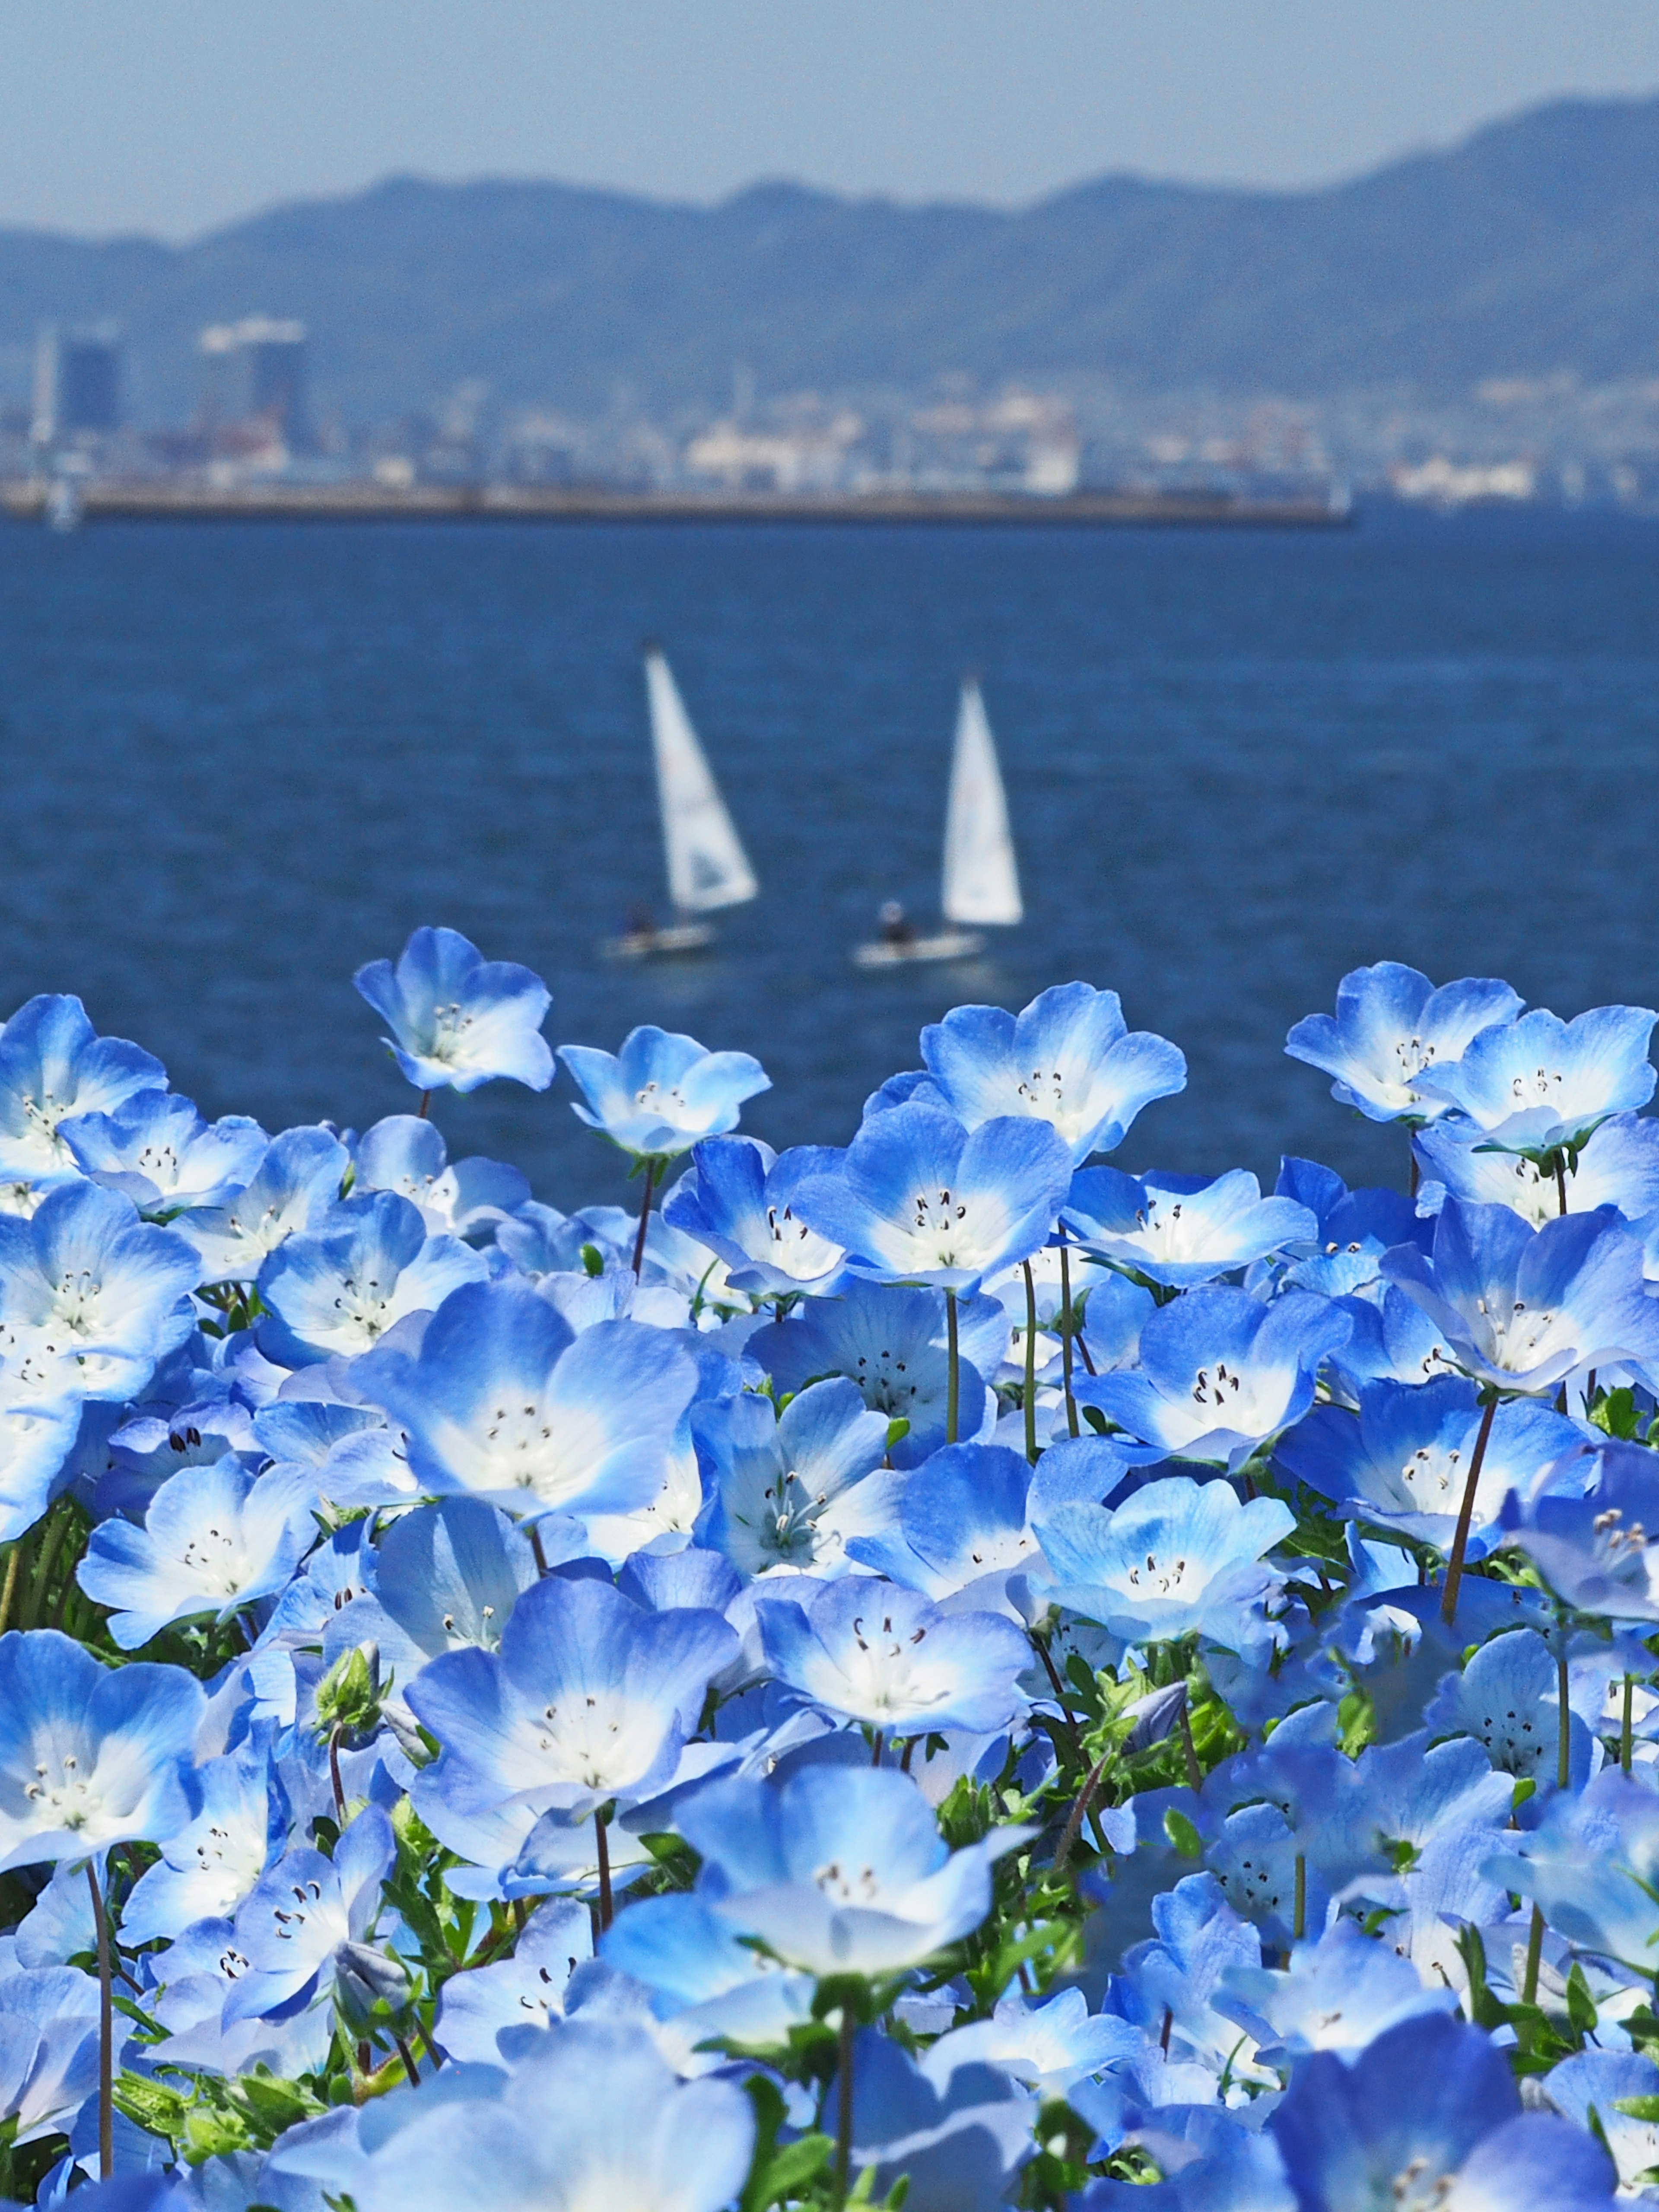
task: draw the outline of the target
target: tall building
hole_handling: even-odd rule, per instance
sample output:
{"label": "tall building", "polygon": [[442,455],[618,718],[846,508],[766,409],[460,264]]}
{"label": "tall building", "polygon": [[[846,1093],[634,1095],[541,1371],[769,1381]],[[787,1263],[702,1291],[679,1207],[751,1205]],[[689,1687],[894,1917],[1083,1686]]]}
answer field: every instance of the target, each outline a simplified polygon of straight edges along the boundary
{"label": "tall building", "polygon": [[42,445],[83,434],[102,434],[114,431],[119,425],[122,355],[118,335],[112,325],[102,325],[89,329],[61,331],[49,325],[42,329],[37,343],[33,435]]}
{"label": "tall building", "polygon": [[262,427],[290,451],[302,450],[309,440],[307,395],[307,335],[303,322],[255,315],[234,324],[210,327],[201,333],[200,346],[208,365],[209,386],[206,410],[211,428],[229,421]]}

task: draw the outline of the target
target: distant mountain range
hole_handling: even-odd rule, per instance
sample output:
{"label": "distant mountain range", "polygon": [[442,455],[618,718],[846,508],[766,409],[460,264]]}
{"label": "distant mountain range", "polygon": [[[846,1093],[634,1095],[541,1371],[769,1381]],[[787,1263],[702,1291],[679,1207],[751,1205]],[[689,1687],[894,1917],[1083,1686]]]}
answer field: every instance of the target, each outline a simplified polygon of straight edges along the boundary
{"label": "distant mountain range", "polygon": [[366,421],[427,405],[465,378],[487,379],[500,401],[591,416],[619,404],[664,418],[723,404],[741,362],[763,392],[926,387],[951,371],[986,382],[1085,373],[1137,391],[1278,392],[1299,398],[1400,385],[1426,397],[1453,395],[1484,378],[1572,375],[1589,383],[1659,374],[1659,101],[1564,100],[1485,129],[1453,150],[1407,158],[1345,185],[1296,194],[1214,189],[1109,175],[1018,212],[844,198],[787,184],[760,184],[709,210],[548,183],[389,179],[351,198],[285,205],[179,248],[138,238],[95,243],[37,232],[0,231],[0,348],[28,346],[40,322],[115,319],[127,337],[130,409],[141,422],[185,420],[199,391],[198,330],[256,312],[303,318],[313,333],[312,386],[319,405]]}

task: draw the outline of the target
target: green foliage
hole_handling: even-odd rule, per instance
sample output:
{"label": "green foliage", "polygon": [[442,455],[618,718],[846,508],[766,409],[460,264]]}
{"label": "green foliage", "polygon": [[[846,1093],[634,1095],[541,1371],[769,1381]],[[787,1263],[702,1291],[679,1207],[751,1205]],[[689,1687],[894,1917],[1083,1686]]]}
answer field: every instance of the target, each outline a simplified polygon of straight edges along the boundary
{"label": "green foliage", "polygon": [[167,2139],[177,2157],[194,2166],[212,2157],[244,2150],[266,2151],[287,2129],[322,2114],[327,2108],[305,2084],[276,2077],[264,2069],[236,2079],[180,2069],[163,2069],[186,2087],[175,2087],[170,2081],[123,2073],[116,2079],[113,2094],[116,2108],[145,2131]]}

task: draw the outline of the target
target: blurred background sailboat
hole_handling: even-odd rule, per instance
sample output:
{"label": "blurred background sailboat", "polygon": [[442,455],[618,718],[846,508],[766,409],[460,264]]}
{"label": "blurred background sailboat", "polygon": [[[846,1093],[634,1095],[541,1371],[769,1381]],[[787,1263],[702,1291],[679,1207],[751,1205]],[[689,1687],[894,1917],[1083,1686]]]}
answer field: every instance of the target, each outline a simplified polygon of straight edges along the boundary
{"label": "blurred background sailboat", "polygon": [[716,934],[710,925],[694,917],[755,899],[759,887],[659,645],[648,641],[642,651],[669,891],[676,919],[659,927],[647,911],[638,911],[623,934],[602,943],[601,951],[611,958],[637,959],[693,952],[709,946]]}
{"label": "blurred background sailboat", "polygon": [[[995,747],[977,680],[970,675],[963,683],[955,737],[945,842],[941,907],[946,924],[1013,925],[1023,920],[1023,908],[1005,794]],[[950,960],[981,951],[984,939],[975,930],[957,926],[922,935],[910,924],[899,903],[889,901],[880,910],[882,937],[855,946],[852,957],[860,968],[876,969],[913,962]]]}

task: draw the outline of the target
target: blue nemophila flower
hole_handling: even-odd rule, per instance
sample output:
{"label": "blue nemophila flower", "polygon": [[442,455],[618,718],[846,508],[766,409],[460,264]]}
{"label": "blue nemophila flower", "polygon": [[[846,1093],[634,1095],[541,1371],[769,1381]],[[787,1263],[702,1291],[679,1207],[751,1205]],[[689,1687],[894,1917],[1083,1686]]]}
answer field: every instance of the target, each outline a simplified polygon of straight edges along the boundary
{"label": "blue nemophila flower", "polygon": [[1164,2058],[1174,2065],[1186,2061],[1216,2078],[1227,2070],[1235,2081],[1270,2079],[1252,2057],[1249,2038],[1218,2006],[1231,1971],[1258,1967],[1261,1948],[1257,1931],[1232,1910],[1213,1874],[1190,1874],[1152,1899],[1150,1911],[1155,1935],[1127,1950],[1111,1990],[1111,2003],[1159,2043]]}
{"label": "blue nemophila flower", "polygon": [[[902,2175],[905,2203],[917,2212],[992,2212],[1005,2203],[1018,2169],[1033,2155],[1034,2106],[1004,2071],[981,2060],[955,2055],[947,2037],[917,2058],[891,2037],[866,2028],[856,2036],[852,2051],[852,2163],[869,2191],[867,2201],[882,2202]],[[830,2085],[825,2109],[836,2111],[841,2091],[838,2079]]]}
{"label": "blue nemophila flower", "polygon": [[979,1843],[951,1854],[938,1832],[933,1814],[916,1783],[894,1769],[806,1765],[781,1784],[744,1778],[714,1782],[682,1804],[676,1826],[704,1861],[697,1890],[722,1921],[738,1933],[758,1938],[778,1957],[809,1973],[883,1975],[917,1966],[976,1929],[990,1909],[992,1863],[1029,1840],[1030,1830],[998,1827]]}
{"label": "blue nemophila flower", "polygon": [[526,1282],[506,1279],[467,1285],[444,1301],[414,1353],[388,1344],[353,1370],[362,1392],[406,1432],[410,1466],[423,1487],[436,1493],[471,1492],[516,1514],[623,1512],[649,1504],[662,1484],[678,1425],[697,1386],[696,1364],[672,1334],[627,1321],[602,1322],[579,1334]]}
{"label": "blue nemophila flower", "polygon": [[748,1392],[713,1408],[696,1429],[713,1486],[708,1511],[700,1527],[700,1540],[724,1554],[746,1579],[780,1568],[832,1572],[846,1566],[848,1540],[882,1527],[892,1517],[900,1477],[871,1480],[884,1456],[889,1424],[884,1416],[868,1410],[856,1386],[838,1376],[816,1383],[793,1397],[780,1416],[771,1398]]}
{"label": "blue nemophila flower", "polygon": [[1267,1304],[1239,1288],[1212,1286],[1190,1291],[1149,1317],[1140,1334],[1139,1370],[1073,1379],[1078,1401],[1097,1407],[1129,1436],[1173,1455],[1236,1466],[1310,1410],[1319,1364],[1348,1337],[1352,1322],[1336,1304],[1304,1292],[1290,1292]]}
{"label": "blue nemophila flower", "polygon": [[1335,1077],[1331,1095],[1374,1121],[1431,1121],[1447,1110],[1449,1101],[1425,1089],[1422,1079],[1460,1060],[1477,1035],[1495,1024],[1511,1023],[1522,1002],[1509,985],[1493,979],[1465,979],[1435,989],[1425,975],[1396,963],[1386,962],[1350,972],[1338,987],[1335,1014],[1304,1017],[1290,1030],[1285,1052]]}
{"label": "blue nemophila flower", "polygon": [[552,2212],[719,2212],[735,2200],[749,2171],[755,2132],[754,2108],[737,2082],[720,2078],[678,2082],[646,2027],[626,2021],[576,2019],[559,2023],[520,2058],[495,2095],[434,2100],[426,2112],[416,2092],[405,2124],[374,2150],[350,2182],[358,2212],[451,2212],[459,2204],[500,2209],[538,2207]]}
{"label": "blue nemophila flower", "polygon": [[1558,1598],[1579,1611],[1618,1620],[1659,1621],[1659,1565],[1649,1534],[1659,1528],[1659,1465],[1652,1450],[1633,1443],[1611,1441],[1595,1452],[1586,1446],[1577,1459],[1565,1459],[1530,1498],[1514,1500],[1504,1514],[1504,1527],[1515,1545],[1528,1557]]}
{"label": "blue nemophila flower", "polygon": [[592,1953],[592,1921],[586,1905],[556,1899],[538,1907],[518,1936],[512,1957],[452,1975],[443,1986],[434,2036],[443,2053],[453,2060],[485,2064],[501,2063],[496,2038],[504,2028],[546,2025],[563,2016],[565,1991],[572,1974]]}
{"label": "blue nemophila flower", "polygon": [[702,1896],[682,1894],[650,1897],[629,1906],[601,1940],[601,1954],[606,1962],[650,1990],[653,2014],[671,2030],[658,2039],[687,2072],[708,2063],[691,2057],[697,2046],[719,2037],[753,2048],[787,2044],[791,2030],[809,2019],[813,1990],[811,1977],[789,1971],[744,1940]]}
{"label": "blue nemophila flower", "polygon": [[[1144,2062],[1138,2085],[1146,2107],[1137,2125],[1122,2136],[1127,2144],[1145,2149],[1170,2179],[1154,2185],[1151,2205],[1143,2204],[1145,2185],[1099,2179],[1070,2200],[1071,2212],[1299,2212],[1297,2197],[1285,2175],[1283,2161],[1270,2136],[1221,2107],[1200,2104],[1160,2104],[1156,2094],[1171,2071],[1166,2062],[1153,2074]],[[1088,2098],[1087,2118],[1095,2122],[1095,2099]]]}
{"label": "blue nemophila flower", "polygon": [[385,1810],[370,1805],[346,1826],[331,1859],[304,1845],[289,1851],[259,1880],[235,1912],[235,1945],[249,1968],[228,1991],[222,2015],[226,2027],[286,2008],[296,2009],[326,2002],[343,1978],[374,1990],[383,1979],[389,1990],[396,1982],[391,1963],[367,1941],[383,1905],[382,1885],[396,1857],[396,1842]]}
{"label": "blue nemophila flower", "polygon": [[[799,1391],[812,1380],[831,1374],[845,1376],[857,1385],[868,1407],[890,1419],[908,1422],[908,1432],[894,1443],[890,1456],[901,1469],[918,1466],[945,1442],[949,1381],[948,1334],[945,1299],[938,1290],[896,1288],[853,1278],[834,1297],[810,1297],[791,1319],[757,1329],[746,1339],[745,1353],[770,1376],[777,1393]],[[1006,1310],[991,1297],[973,1296],[957,1301],[959,1362],[959,1434],[975,1437],[996,1419],[996,1399],[990,1387],[1009,1340]]]}
{"label": "blue nemophila flower", "polygon": [[450,1164],[444,1138],[433,1122],[412,1115],[386,1116],[366,1131],[357,1143],[354,1158],[354,1191],[392,1190],[417,1206],[428,1231],[465,1237],[507,1220],[531,1198],[529,1183],[515,1167],[477,1155]]}
{"label": "blue nemophila flower", "polygon": [[272,1729],[267,1723],[234,1751],[205,1762],[197,1771],[202,1808],[187,1825],[162,1840],[162,1859],[143,1874],[130,1893],[122,1916],[122,1941],[131,1948],[161,1938],[171,1940],[198,1921],[230,1917],[282,1849],[289,1832],[289,1805],[271,1757]]}
{"label": "blue nemophila flower", "polygon": [[1640,2197],[1646,2177],[1659,2163],[1659,2120],[1637,2118],[1620,2109],[1621,2105],[1659,2096],[1659,2069],[1650,2057],[1638,2052],[1589,2048],[1578,2051],[1552,2069],[1543,2081],[1544,2090],[1554,2109],[1580,2128],[1598,2132],[1618,2170],[1621,2196]]}
{"label": "blue nemophila flower", "polygon": [[1337,1298],[1366,1292],[1376,1282],[1382,1254],[1400,1244],[1415,1242],[1428,1245],[1432,1225],[1419,1218],[1413,1201],[1401,1192],[1376,1187],[1351,1190],[1333,1171],[1312,1162],[1288,1158],[1282,1159],[1274,1195],[1291,1199],[1310,1209],[1317,1225],[1310,1247],[1289,1253],[1282,1277],[1283,1285]]}
{"label": "blue nemophila flower", "polygon": [[1591,1010],[1568,1022],[1541,1008],[1474,1039],[1456,1066],[1439,1068],[1425,1080],[1425,1089],[1468,1118],[1482,1132],[1482,1141],[1510,1151],[1544,1152],[1579,1144],[1607,1115],[1640,1107],[1651,1097],[1658,1076],[1647,1057],[1648,1041],[1658,1015],[1645,1007],[1613,1006]]}
{"label": "blue nemophila flower", "polygon": [[1607,1766],[1581,1793],[1560,1793],[1553,1799],[1538,1829],[1530,1832],[1510,1832],[1492,1841],[1495,1848],[1484,1869],[1492,1879],[1539,1905],[1547,1921],[1576,1951],[1618,1962],[1644,1981],[1650,1978],[1659,1934],[1659,1796],[1645,1783],[1627,1778],[1617,1766]]}
{"label": "blue nemophila flower", "polygon": [[[1441,1375],[1417,1385],[1383,1381],[1360,1386],[1357,1413],[1334,1405],[1316,1407],[1277,1442],[1273,1456],[1279,1468],[1330,1500],[1343,1515],[1449,1550],[1482,1417],[1474,1386],[1461,1376]],[[1582,1430],[1544,1404],[1520,1400],[1501,1403],[1490,1426],[1470,1523],[1469,1554],[1479,1558],[1500,1537],[1499,1516],[1511,1490],[1528,1495],[1540,1473],[1584,1442]]]}
{"label": "blue nemophila flower", "polygon": [[190,1100],[178,1094],[149,1089],[137,1093],[112,1113],[82,1113],[61,1123],[59,1134],[83,1172],[105,1187],[122,1192],[145,1214],[169,1213],[196,1206],[221,1206],[246,1187],[264,1158],[270,1140],[258,1122],[244,1115],[228,1115],[210,1125]]}
{"label": "blue nemophila flower", "polygon": [[307,1470],[317,1497],[343,1510],[408,1503],[418,1492],[401,1449],[401,1437],[388,1427],[378,1408],[322,1399],[284,1398],[262,1407],[252,1422],[253,1444],[279,1467]]}
{"label": "blue nemophila flower", "polygon": [[960,1291],[974,1288],[983,1276],[1030,1255],[1045,1243],[1066,1195],[1072,1168],[1066,1146],[1048,1122],[1007,1116],[983,1122],[970,1133],[953,1117],[926,1105],[908,1103],[866,1121],[834,1170],[803,1182],[795,1207],[819,1232],[844,1247],[852,1272],[886,1283],[927,1283]]}
{"label": "blue nemophila flower", "polygon": [[454,1497],[404,1514],[385,1530],[374,1551],[373,1590],[356,1595],[334,1612],[324,1628],[324,1656],[330,1663],[367,1642],[375,1645],[398,1702],[428,1659],[466,1644],[495,1650],[521,1593],[538,1580],[537,1563],[529,1541],[509,1517],[480,1498]]}
{"label": "blue nemophila flower", "polygon": [[364,965],[353,978],[357,990],[386,1023],[392,1034],[384,1040],[406,1079],[422,1091],[448,1087],[465,1093],[492,1079],[508,1077],[539,1091],[547,1088],[554,1074],[551,1051],[539,1032],[552,1000],[539,977],[518,963],[486,961],[468,939],[448,928],[420,927],[414,932],[395,965],[385,959]]}
{"label": "blue nemophila flower", "polygon": [[[1435,1699],[1425,1708],[1424,1717],[1434,1735],[1467,1735],[1483,1744],[1495,1770],[1536,1783],[1545,1793],[1555,1784],[1560,1714],[1557,1662],[1543,1637],[1525,1627],[1494,1638],[1474,1653],[1465,1669],[1447,1674]],[[1568,1712],[1571,1781],[1580,1786],[1589,1778],[1593,1748],[1590,1731],[1577,1714]]]}
{"label": "blue nemophila flower", "polygon": [[630,1031],[616,1056],[591,1047],[563,1046],[559,1053],[586,1101],[572,1108],[579,1118],[633,1155],[657,1159],[678,1156],[706,1137],[726,1133],[736,1127],[744,1101],[770,1087],[770,1079],[753,1056],[740,1052],[710,1052],[694,1038],[645,1024]]}
{"label": "blue nemophila flower", "polygon": [[1481,1383],[1525,1393],[1551,1389],[1577,1367],[1659,1357],[1659,1308],[1644,1288],[1641,1239],[1609,1209],[1559,1217],[1535,1231],[1505,1206],[1467,1206],[1449,1199],[1438,1217],[1431,1255],[1404,1247],[1384,1258],[1382,1273],[1420,1305],[1441,1334],[1448,1358]]}
{"label": "blue nemophila flower", "polygon": [[755,1606],[768,1663],[776,1679],[824,1710],[895,1735],[959,1729],[986,1735],[1005,1727],[1026,1703],[1017,1680],[1030,1662],[1030,1644],[1012,1622],[994,1613],[943,1613],[919,1593],[855,1575],[815,1589],[804,1601],[763,1596]]}
{"label": "blue nemophila flower", "polygon": [[[99,1990],[94,1978],[64,1965],[33,1972],[9,1972],[0,1976],[0,2125],[5,2126],[8,2142],[20,2148],[70,2128],[88,2098],[96,2096],[99,2084]],[[77,1884],[83,1894],[87,1887],[82,1877]]]}
{"label": "blue nemophila flower", "polygon": [[896,1495],[896,1519],[887,1528],[854,1539],[848,1546],[848,1557],[939,1602],[987,1576],[1029,1569],[1041,1563],[1038,1542],[1027,1517],[1033,1470],[1021,1454],[1004,1446],[969,1443],[945,1447],[903,1480]]}
{"label": "blue nemophila flower", "polygon": [[1354,2054],[1402,2021],[1457,2010],[1456,1991],[1425,1986],[1415,1968],[1391,1943],[1364,1935],[1354,1919],[1338,1917],[1318,1942],[1295,1944],[1286,1970],[1252,1966],[1230,1969],[1223,1978],[1217,2008],[1249,2032],[1265,2063],[1278,2063],[1302,2058],[1318,2050]]}
{"label": "blue nemophila flower", "polygon": [[484,1256],[452,1237],[428,1237],[420,1212],[410,1200],[388,1191],[341,1200],[313,1229],[295,1234],[280,1244],[262,1264],[258,1279],[259,1296],[269,1314],[258,1325],[258,1344],[268,1357],[291,1366],[367,1352],[398,1321],[416,1311],[434,1311],[460,1284],[482,1280],[489,1271]]}
{"label": "blue nemophila flower", "polygon": [[115,1842],[169,1838],[185,1826],[192,1810],[185,1784],[192,1741],[206,1702],[200,1685],[180,1668],[139,1663],[107,1670],[72,1639],[52,1629],[0,1636],[0,1870],[97,1853]]}
{"label": "blue nemophila flower", "polygon": [[463,1812],[516,1802],[583,1819],[608,1800],[638,1802],[665,1784],[700,1717],[709,1681],[737,1655],[738,1636],[719,1614],[700,1608],[647,1610],[605,1581],[544,1579],[520,1596],[495,1652],[466,1647],[436,1657],[407,1689],[408,1704],[443,1747],[442,1756],[421,1777],[422,1796],[450,1801]]}
{"label": "blue nemophila flower", "polygon": [[1058,1503],[1039,1519],[1036,1532],[1056,1580],[1054,1599],[1133,1643],[1170,1640],[1197,1630],[1224,1646],[1233,1646],[1252,1606],[1279,1580],[1262,1556],[1295,1528],[1295,1516],[1280,1500],[1261,1498],[1242,1503],[1229,1481],[1220,1479],[1201,1483],[1181,1475],[1152,1481],[1115,1510],[1082,1502]]}
{"label": "blue nemophila flower", "polygon": [[283,1132],[271,1141],[248,1186],[222,1206],[206,1208],[185,1217],[179,1226],[198,1251],[203,1285],[253,1281],[266,1257],[293,1233],[316,1227],[338,1197],[350,1164],[349,1153],[331,1130],[320,1126],[301,1126]]}
{"label": "blue nemophila flower", "polygon": [[921,1049],[934,1091],[949,1111],[970,1128],[999,1117],[1026,1116],[1048,1121],[1065,1142],[1074,1164],[1095,1152],[1115,1151],[1143,1106],[1184,1089],[1188,1073],[1183,1054],[1167,1040],[1147,1032],[1127,1033],[1117,994],[1075,982],[1044,990],[1016,1017],[994,1006],[960,1006],[921,1032]]}
{"label": "blue nemophila flower", "polygon": [[1308,2061],[1268,2124],[1297,2193],[1297,2212],[1349,2212],[1356,2206],[1399,2207],[1404,2212],[1586,2212],[1611,2207],[1613,2172],[1606,2154],[1589,2135],[1550,2115],[1523,2112],[1506,2055],[1483,2031],[1451,2018],[1411,2019],[1387,2030],[1352,2060],[1321,2051]]}
{"label": "blue nemophila flower", "polygon": [[142,1528],[120,1519],[107,1520],[94,1530],[76,1578],[90,1597],[112,1609],[110,1632],[123,1650],[138,1649],[171,1624],[204,1619],[222,1623],[283,1589],[318,1534],[311,1512],[313,1488],[304,1469],[255,1476],[231,1455],[212,1467],[185,1468],[161,1486],[149,1505]]}
{"label": "blue nemophila flower", "polygon": [[83,1408],[75,1400],[58,1400],[42,1404],[25,1403],[0,1407],[0,1543],[14,1541],[33,1527],[56,1497],[76,1478],[76,1443],[82,1426]]}
{"label": "blue nemophila flower", "polygon": [[222,2014],[228,1996],[247,1970],[248,1962],[238,1947],[234,1923],[227,1918],[197,1922],[172,1942],[164,1955],[163,1986],[148,1997],[145,2008],[166,2035],[150,2051],[156,2065],[196,2067],[231,2076],[263,2068],[290,2079],[326,2067],[334,2022],[327,2006],[225,2024]]}
{"label": "blue nemophila flower", "polygon": [[0,1030],[0,1176],[37,1179],[73,1170],[76,1162],[58,1133],[61,1122],[77,1115],[112,1111],[141,1091],[167,1089],[167,1075],[161,1063],[134,1044],[96,1035],[78,997],[41,995],[29,1000]]}
{"label": "blue nemophila flower", "polygon": [[1307,1207],[1280,1195],[1263,1199],[1255,1175],[1235,1170],[1212,1180],[1157,1172],[1134,1178],[1107,1166],[1083,1170],[1073,1176],[1062,1218],[1091,1253],[1159,1284],[1181,1287],[1206,1282],[1318,1235],[1317,1218]]}
{"label": "blue nemophila flower", "polygon": [[780,1157],[757,1139],[731,1135],[706,1139],[692,1148],[692,1165],[665,1200],[661,1213],[665,1223],[697,1240],[727,1262],[727,1281],[733,1289],[768,1296],[823,1286],[840,1267],[842,1249],[811,1230],[794,1212],[793,1197],[803,1178],[833,1165],[838,1155],[822,1147],[798,1147]]}
{"label": "blue nemophila flower", "polygon": [[1659,1212],[1659,1121],[1620,1113],[1602,1121],[1559,1179],[1553,1164],[1541,1165],[1519,1153],[1488,1148],[1479,1126],[1455,1115],[1419,1131],[1413,1145],[1424,1178],[1418,1201],[1425,1212],[1437,1212],[1446,1195],[1469,1203],[1505,1204],[1537,1228],[1562,1212],[1586,1212],[1610,1205],[1628,1220],[1645,1221]]}
{"label": "blue nemophila flower", "polygon": [[992,2017],[953,2031],[942,2046],[955,2065],[971,2060],[992,2063],[1046,2098],[1062,2096],[1079,2081],[1137,2056],[1145,2046],[1139,2033],[1119,2015],[1091,2013],[1082,1990],[1064,1988],[1038,2004],[1013,1990],[998,2002]]}
{"label": "blue nemophila flower", "polygon": [[71,1397],[117,1401],[139,1395],[158,1361],[185,1340],[194,1324],[186,1296],[199,1274],[195,1250],[177,1231],[142,1223],[129,1198],[78,1182],[51,1191],[30,1220],[0,1215],[0,1352],[11,1402]]}

